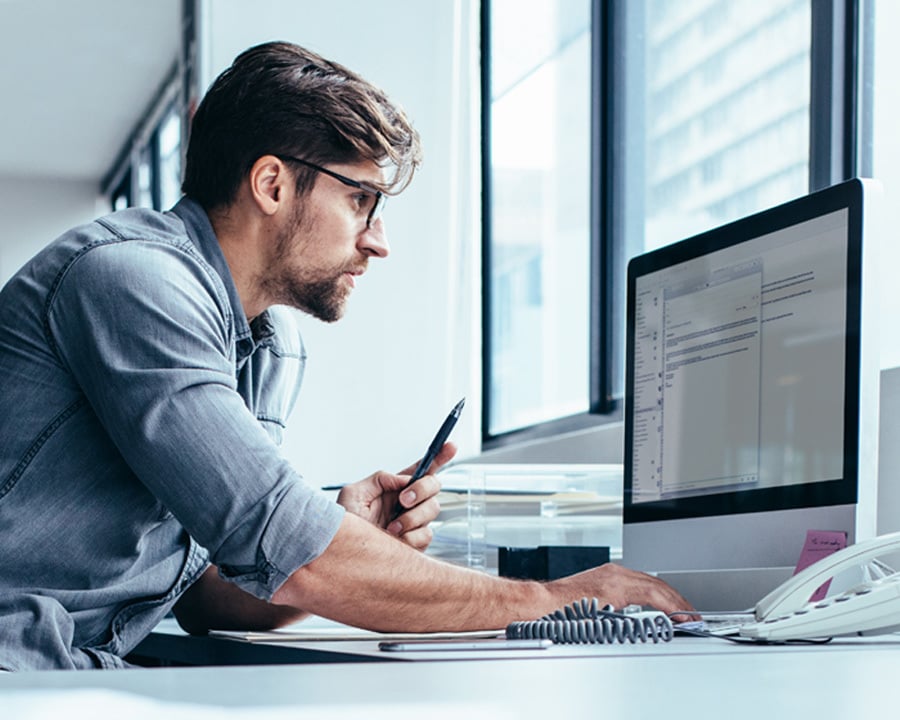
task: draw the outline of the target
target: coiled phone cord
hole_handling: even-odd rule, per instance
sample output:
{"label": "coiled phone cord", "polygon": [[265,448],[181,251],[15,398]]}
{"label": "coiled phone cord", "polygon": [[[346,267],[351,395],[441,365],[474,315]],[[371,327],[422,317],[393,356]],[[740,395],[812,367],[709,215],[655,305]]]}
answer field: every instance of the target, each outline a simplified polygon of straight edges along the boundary
{"label": "coiled phone cord", "polygon": [[632,642],[669,642],[675,634],[672,622],[664,613],[649,611],[630,613],[615,612],[610,604],[601,608],[597,598],[584,598],[534,621],[522,621],[510,623],[506,629],[506,638],[513,639],[540,638],[562,644],[587,643],[602,644]]}

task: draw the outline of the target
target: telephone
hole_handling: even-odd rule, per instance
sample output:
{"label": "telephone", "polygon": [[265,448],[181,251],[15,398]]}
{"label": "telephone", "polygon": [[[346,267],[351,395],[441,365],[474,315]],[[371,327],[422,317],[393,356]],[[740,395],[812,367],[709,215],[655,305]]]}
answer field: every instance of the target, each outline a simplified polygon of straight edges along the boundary
{"label": "telephone", "polygon": [[[821,638],[845,635],[873,635],[900,631],[900,575],[876,558],[894,552],[900,552],[900,531],[860,542],[836,552],[806,568],[764,597],[754,608],[755,621],[740,627],[739,636],[772,641]],[[861,571],[865,581],[843,592],[818,601],[809,601],[810,596],[825,582],[839,574],[855,569]]]}

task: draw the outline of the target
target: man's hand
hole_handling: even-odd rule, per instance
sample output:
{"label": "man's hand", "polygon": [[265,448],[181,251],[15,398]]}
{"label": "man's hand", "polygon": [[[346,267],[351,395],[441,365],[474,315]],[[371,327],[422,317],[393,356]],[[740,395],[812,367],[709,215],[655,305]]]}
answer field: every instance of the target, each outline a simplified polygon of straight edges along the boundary
{"label": "man's hand", "polygon": [[664,582],[650,575],[610,563],[601,566],[549,582],[547,586],[560,600],[559,608],[585,597],[597,597],[601,603],[608,603],[618,610],[632,604],[651,607],[669,614],[676,613],[675,622],[699,618],[692,615],[693,606],[673,588]]}
{"label": "man's hand", "polygon": [[[406,485],[415,469],[416,463],[396,474],[379,471],[361,481],[345,486],[338,495],[338,502],[350,512],[387,531],[416,549],[423,550],[430,544],[433,534],[429,524],[436,518],[440,511],[437,495],[440,490],[440,484],[433,474],[454,457],[457,450],[455,444],[447,442],[435,459],[428,474],[419,479],[407,489]],[[398,504],[405,510],[398,516],[393,518]]]}

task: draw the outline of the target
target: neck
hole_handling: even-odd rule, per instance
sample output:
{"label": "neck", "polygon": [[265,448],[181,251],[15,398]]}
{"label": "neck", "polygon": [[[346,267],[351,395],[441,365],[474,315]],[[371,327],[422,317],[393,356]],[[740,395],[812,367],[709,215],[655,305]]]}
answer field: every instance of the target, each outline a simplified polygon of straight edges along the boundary
{"label": "neck", "polygon": [[263,292],[259,278],[263,277],[265,266],[263,248],[271,239],[268,224],[241,211],[237,204],[229,207],[211,212],[209,218],[232,276],[246,316],[250,321],[272,304]]}

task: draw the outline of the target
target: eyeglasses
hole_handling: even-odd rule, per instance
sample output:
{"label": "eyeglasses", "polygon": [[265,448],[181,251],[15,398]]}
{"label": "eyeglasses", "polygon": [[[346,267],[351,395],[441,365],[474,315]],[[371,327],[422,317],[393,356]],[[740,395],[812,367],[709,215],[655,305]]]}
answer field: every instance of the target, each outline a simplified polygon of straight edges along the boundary
{"label": "eyeglasses", "polygon": [[387,195],[373,186],[352,179],[301,158],[290,156],[277,156],[282,159],[299,163],[331,177],[348,186],[362,190],[366,193],[366,199],[362,201],[361,208],[364,212],[366,206],[371,202],[371,207],[367,210],[366,227],[371,228],[372,224],[379,218],[387,199]]}

